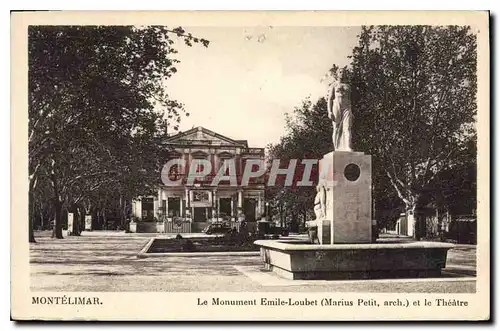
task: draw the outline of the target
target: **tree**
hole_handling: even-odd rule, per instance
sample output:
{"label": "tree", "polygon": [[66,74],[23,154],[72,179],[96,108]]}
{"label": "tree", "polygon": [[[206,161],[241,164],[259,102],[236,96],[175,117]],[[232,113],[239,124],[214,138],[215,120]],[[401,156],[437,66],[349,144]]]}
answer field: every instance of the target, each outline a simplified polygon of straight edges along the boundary
{"label": "tree", "polygon": [[415,224],[415,216],[424,193],[436,176],[457,163],[467,151],[467,145],[476,141],[475,125],[477,84],[476,75],[477,48],[475,35],[469,26],[373,26],[363,28],[359,38],[359,45],[353,49],[351,67],[342,69],[343,77],[352,87],[351,95],[354,118],[353,129],[353,142],[355,149],[371,154],[378,170],[384,172],[398,196],[404,203],[410,224]]}
{"label": "tree", "polygon": [[[189,46],[196,42],[208,47],[208,41],[194,37],[180,28],[170,29],[158,26],[139,27],[127,26],[29,26],[29,142],[30,242],[34,240],[32,225],[34,213],[34,193],[40,180],[48,181],[52,189],[52,202],[55,212],[54,236],[62,239],[62,225],[61,214],[63,205],[79,205],[99,190],[115,185],[127,196],[153,185],[152,174],[158,171],[162,154],[159,150],[159,138],[167,133],[166,123],[176,131],[184,109],[179,102],[169,99],[164,83],[176,72],[175,64],[179,62],[174,56],[177,52],[173,47],[175,35]],[[136,178],[150,179],[138,187]],[[133,184],[129,185],[124,176],[130,177]],[[168,121],[163,120],[163,111]]]}
{"label": "tree", "polygon": [[[286,133],[277,144],[268,146],[268,153],[270,160],[281,159],[282,167],[286,167],[291,159],[298,159],[293,185],[288,187],[280,185],[267,188],[267,197],[278,212],[280,220],[291,219],[291,227],[297,227],[300,216],[304,222],[311,216],[314,205],[315,186],[297,186],[296,183],[302,179],[304,167],[299,161],[303,159],[320,159],[333,148],[331,139],[332,131],[331,123],[327,116],[326,100],[322,97],[314,104],[308,99],[304,100],[301,106],[294,109],[293,114],[286,116]],[[317,180],[316,167],[314,167],[311,179],[315,184]]]}
{"label": "tree", "polygon": [[476,209],[477,190],[476,181],[477,176],[476,151],[476,145],[471,141],[460,159],[448,168],[437,174],[427,188],[424,195],[423,203],[432,201],[436,204],[438,209],[443,211],[451,215],[461,215],[473,213]]}

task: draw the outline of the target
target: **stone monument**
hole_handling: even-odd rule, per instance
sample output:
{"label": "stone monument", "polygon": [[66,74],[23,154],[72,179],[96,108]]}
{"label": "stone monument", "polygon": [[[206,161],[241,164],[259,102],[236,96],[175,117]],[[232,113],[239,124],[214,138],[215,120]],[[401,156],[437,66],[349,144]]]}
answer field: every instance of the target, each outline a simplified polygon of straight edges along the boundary
{"label": "stone monument", "polygon": [[369,278],[422,277],[438,277],[446,264],[447,251],[454,246],[446,243],[424,242],[372,242],[372,230],[371,199],[372,185],[371,156],[352,150],[351,135],[352,116],[348,85],[340,83],[333,83],[328,100],[328,113],[333,125],[333,138],[334,151],[323,156],[319,163],[319,177],[314,204],[316,219],[310,226],[317,229],[317,238],[310,233],[310,241],[286,240],[258,240],[254,243],[261,247],[261,256],[266,268],[284,277],[291,279],[346,279]]}
{"label": "stone monument", "polygon": [[371,156],[355,152],[335,151],[325,155],[319,164],[320,177],[318,186],[323,190],[324,198],[324,210],[323,217],[317,218],[315,223],[318,228],[318,239],[321,244],[354,243],[368,243],[372,240],[371,199]]}
{"label": "stone monument", "polygon": [[315,223],[318,229],[318,239],[321,244],[350,243],[368,243],[372,241],[371,198],[371,156],[352,151],[351,133],[352,115],[348,84],[333,83],[328,99],[328,116],[332,120],[333,130],[332,140],[335,150],[325,155],[319,163],[318,193],[324,201],[323,212],[317,215]]}
{"label": "stone monument", "polygon": [[85,215],[85,230],[88,231],[92,231],[92,216],[90,215]]}

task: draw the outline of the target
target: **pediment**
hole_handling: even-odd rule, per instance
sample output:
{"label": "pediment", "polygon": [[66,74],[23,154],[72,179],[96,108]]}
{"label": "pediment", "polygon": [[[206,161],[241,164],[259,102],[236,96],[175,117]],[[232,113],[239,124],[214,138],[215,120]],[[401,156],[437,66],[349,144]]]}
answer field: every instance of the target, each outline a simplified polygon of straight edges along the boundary
{"label": "pediment", "polygon": [[196,152],[192,152],[191,154],[194,159],[203,159],[207,158],[209,154],[206,153],[202,151],[194,151]]}
{"label": "pediment", "polygon": [[233,158],[234,156],[234,154],[224,151],[218,154],[219,159],[220,158]]}
{"label": "pediment", "polygon": [[209,130],[202,127],[197,127],[182,133],[173,136],[167,139],[167,143],[171,144],[188,145],[200,145],[223,146],[246,147],[243,143],[221,135]]}
{"label": "pediment", "polygon": [[168,152],[168,159],[177,159],[182,157],[182,153],[174,150]]}

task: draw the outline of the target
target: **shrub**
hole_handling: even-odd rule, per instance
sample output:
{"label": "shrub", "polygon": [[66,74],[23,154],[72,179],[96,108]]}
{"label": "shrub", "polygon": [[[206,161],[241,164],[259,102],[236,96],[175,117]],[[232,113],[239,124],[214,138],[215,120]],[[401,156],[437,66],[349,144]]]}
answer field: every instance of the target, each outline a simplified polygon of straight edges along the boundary
{"label": "shrub", "polygon": [[195,246],[191,240],[187,239],[183,244],[182,246],[182,250],[185,251],[190,252],[195,251]]}

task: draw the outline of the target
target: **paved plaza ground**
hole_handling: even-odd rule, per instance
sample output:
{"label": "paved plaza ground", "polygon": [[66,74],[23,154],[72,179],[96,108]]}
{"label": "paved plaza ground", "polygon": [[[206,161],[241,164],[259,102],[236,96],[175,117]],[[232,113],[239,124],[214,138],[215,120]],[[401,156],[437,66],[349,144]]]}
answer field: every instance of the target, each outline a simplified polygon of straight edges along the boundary
{"label": "paved plaza ground", "polygon": [[36,291],[145,291],[180,292],[192,291],[201,292],[238,292],[242,291],[267,292],[411,292],[471,293],[476,291],[476,248],[472,245],[458,245],[448,252],[447,266],[441,278],[382,280],[344,280],[326,281],[318,280],[298,281],[288,280],[261,269],[263,265],[259,256],[218,256],[196,257],[155,257],[143,259],[137,258],[137,254],[155,234],[128,234],[116,232],[85,232],[79,237],[67,237],[61,240],[52,239],[48,232],[35,232],[37,243],[30,244],[30,258],[31,290]]}

